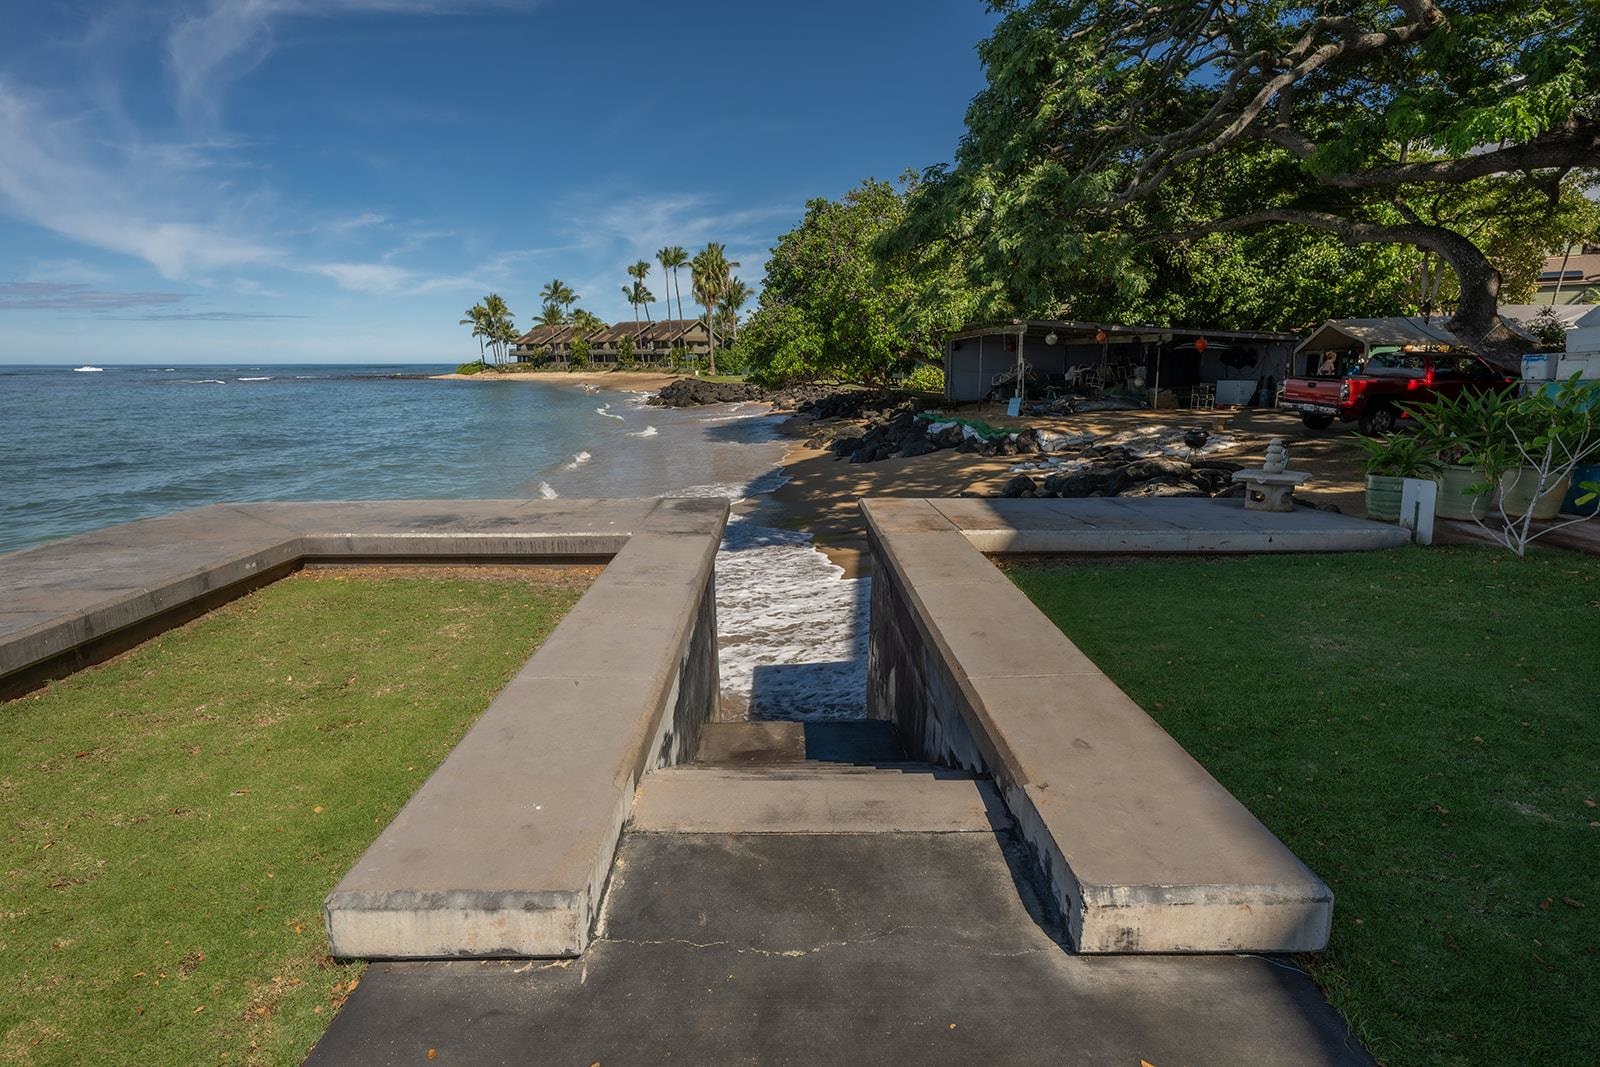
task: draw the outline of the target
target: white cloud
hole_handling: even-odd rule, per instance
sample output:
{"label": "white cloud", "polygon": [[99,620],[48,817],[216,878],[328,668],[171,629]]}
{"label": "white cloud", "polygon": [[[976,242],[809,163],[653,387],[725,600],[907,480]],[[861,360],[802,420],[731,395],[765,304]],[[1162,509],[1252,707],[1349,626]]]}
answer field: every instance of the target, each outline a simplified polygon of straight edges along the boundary
{"label": "white cloud", "polygon": [[380,14],[426,16],[446,15],[487,8],[531,9],[538,0],[209,0],[203,10],[179,20],[168,37],[167,50],[180,111],[191,119],[217,119],[228,83],[249,72],[269,55],[274,46],[273,25],[284,18],[354,14]]}
{"label": "white cloud", "polygon": [[282,257],[278,250],[227,225],[219,213],[202,214],[206,199],[188,182],[195,160],[211,155],[210,147],[173,145],[170,152],[152,151],[152,146],[111,144],[82,116],[56,114],[0,78],[0,166],[0,200],[22,219],[86,244],[145,260],[167,278],[183,278],[193,272],[272,263]]}
{"label": "white cloud", "polygon": [[314,272],[333,279],[343,288],[353,291],[372,294],[392,293],[416,284],[419,278],[415,271],[389,264],[379,263],[348,263],[335,262],[316,265],[310,269]]}

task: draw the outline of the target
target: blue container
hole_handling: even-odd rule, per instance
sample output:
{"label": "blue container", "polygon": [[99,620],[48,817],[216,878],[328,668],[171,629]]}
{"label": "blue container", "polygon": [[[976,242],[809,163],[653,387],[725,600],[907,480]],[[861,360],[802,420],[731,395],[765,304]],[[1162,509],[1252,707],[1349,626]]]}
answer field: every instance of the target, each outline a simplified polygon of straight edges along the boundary
{"label": "blue container", "polygon": [[1600,497],[1581,506],[1576,503],[1578,497],[1586,495],[1588,491],[1581,487],[1583,482],[1600,482],[1600,466],[1581,466],[1574,469],[1571,487],[1561,506],[1561,512],[1576,515],[1593,515],[1600,510]]}

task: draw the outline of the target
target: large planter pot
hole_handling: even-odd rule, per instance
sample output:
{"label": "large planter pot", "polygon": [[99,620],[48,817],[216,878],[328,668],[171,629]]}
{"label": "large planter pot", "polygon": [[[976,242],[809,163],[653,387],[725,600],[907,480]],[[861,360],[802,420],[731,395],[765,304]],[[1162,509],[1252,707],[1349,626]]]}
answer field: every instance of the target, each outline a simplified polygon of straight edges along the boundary
{"label": "large planter pot", "polygon": [[[1435,514],[1439,518],[1459,520],[1469,520],[1485,517],[1488,513],[1492,492],[1487,486],[1488,478],[1484,473],[1470,467],[1452,464],[1444,466],[1434,479],[1438,486]],[[1486,486],[1476,492],[1470,491],[1473,485]]]}
{"label": "large planter pot", "polygon": [[1522,467],[1507,472],[1500,477],[1501,506],[1507,516],[1518,519],[1532,510],[1532,518],[1537,521],[1548,521],[1556,517],[1569,486],[1569,479],[1564,478],[1546,488],[1536,502],[1533,498],[1538,482],[1538,474],[1532,468]]}
{"label": "large planter pot", "polygon": [[1396,476],[1382,476],[1368,474],[1365,483],[1365,503],[1368,518],[1397,523],[1400,513],[1404,478]]}
{"label": "large planter pot", "polygon": [[1594,515],[1600,512],[1600,499],[1592,500],[1580,505],[1577,501],[1579,497],[1587,495],[1588,491],[1581,488],[1584,483],[1600,482],[1600,466],[1581,466],[1574,469],[1570,487],[1561,508],[1562,512],[1574,515]]}

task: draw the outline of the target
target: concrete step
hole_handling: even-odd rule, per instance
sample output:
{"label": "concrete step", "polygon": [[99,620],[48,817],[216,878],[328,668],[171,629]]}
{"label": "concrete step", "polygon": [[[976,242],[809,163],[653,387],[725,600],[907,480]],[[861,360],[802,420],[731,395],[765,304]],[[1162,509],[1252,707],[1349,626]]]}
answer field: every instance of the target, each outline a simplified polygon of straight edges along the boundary
{"label": "concrete step", "polygon": [[807,761],[853,764],[899,763],[908,759],[891,722],[870,720],[815,722],[759,721],[706,723],[701,726],[695,762],[703,764],[743,765],[797,763]]}
{"label": "concrete step", "polygon": [[963,772],[910,763],[878,767],[806,763],[752,767],[689,765],[655,772],[643,778],[633,804],[631,829],[643,832],[695,834],[839,834],[992,832],[1010,821],[991,784]]}

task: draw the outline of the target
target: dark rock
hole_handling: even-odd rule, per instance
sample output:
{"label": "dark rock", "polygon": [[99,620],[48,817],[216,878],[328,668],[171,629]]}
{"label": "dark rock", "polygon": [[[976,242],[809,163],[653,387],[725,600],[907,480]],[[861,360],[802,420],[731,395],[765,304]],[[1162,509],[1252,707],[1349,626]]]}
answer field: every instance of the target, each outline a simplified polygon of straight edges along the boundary
{"label": "dark rock", "polygon": [[1001,496],[1007,498],[1015,498],[1022,497],[1025,493],[1032,494],[1039,488],[1031,477],[1019,474],[1005,483],[1001,490]]}
{"label": "dark rock", "polygon": [[1019,454],[1037,454],[1044,450],[1040,447],[1038,430],[1030,427],[1018,432],[1015,436],[1015,444]]}
{"label": "dark rock", "polygon": [[859,436],[850,436],[837,439],[832,446],[832,450],[836,456],[842,456],[852,453],[860,448],[863,442],[863,438]]}
{"label": "dark rock", "polygon": [[755,384],[740,382],[715,382],[692,378],[682,378],[671,382],[648,400],[650,405],[668,407],[685,407],[732,402],[762,400],[765,392]]}
{"label": "dark rock", "polygon": [[911,437],[902,445],[898,454],[902,457],[914,457],[929,454],[939,450],[937,445],[926,437]]}

